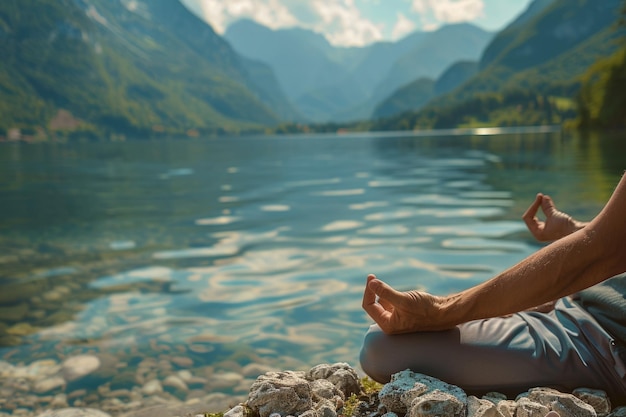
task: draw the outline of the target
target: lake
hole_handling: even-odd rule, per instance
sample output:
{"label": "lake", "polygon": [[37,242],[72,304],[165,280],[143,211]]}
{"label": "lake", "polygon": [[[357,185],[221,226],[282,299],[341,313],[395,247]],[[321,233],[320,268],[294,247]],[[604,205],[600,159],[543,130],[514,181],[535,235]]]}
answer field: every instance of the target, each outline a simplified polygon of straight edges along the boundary
{"label": "lake", "polygon": [[[98,356],[109,370],[80,383],[35,390],[39,396],[66,394],[68,405],[101,405],[110,390],[128,390],[189,370],[187,388],[165,388],[164,399],[186,401],[210,392],[232,400],[246,395],[250,384],[262,370],[307,369],[319,363],[347,362],[357,368],[360,342],[370,321],[359,306],[367,273],[374,273],[399,289],[422,289],[442,295],[480,283],[539,249],[519,219],[538,191],[550,194],[561,209],[584,221],[599,212],[626,167],[626,140],[611,135],[572,135],[549,129],[524,132],[519,130],[438,131],[420,135],[404,133],[221,138],[217,139],[60,144],[0,144],[0,362],[28,380],[23,389],[5,385],[3,393],[15,399],[33,394],[35,373],[46,374],[65,359],[82,353]],[[16,408],[8,402],[0,402],[0,412]],[[127,393],[122,402],[135,398]]]}

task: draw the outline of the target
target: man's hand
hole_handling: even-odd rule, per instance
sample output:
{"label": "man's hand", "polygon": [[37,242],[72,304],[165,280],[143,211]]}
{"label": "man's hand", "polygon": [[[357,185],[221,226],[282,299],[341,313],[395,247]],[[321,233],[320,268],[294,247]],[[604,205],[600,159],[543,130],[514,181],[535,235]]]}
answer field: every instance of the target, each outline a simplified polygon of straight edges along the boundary
{"label": "man's hand", "polygon": [[443,299],[426,293],[417,291],[401,292],[397,291],[385,283],[379,280],[373,275],[369,274],[363,297],[362,307],[386,334],[397,334],[424,331],[444,330],[453,327],[455,324],[445,323],[450,319],[442,314],[442,304]]}
{"label": "man's hand", "polygon": [[[522,217],[533,236],[539,241],[543,242],[554,241],[566,236],[584,227],[584,223],[579,222],[575,220],[570,216],[556,209],[552,199],[548,195],[538,194],[535,200],[527,210]],[[536,216],[540,207],[546,218],[545,221],[540,221]]]}

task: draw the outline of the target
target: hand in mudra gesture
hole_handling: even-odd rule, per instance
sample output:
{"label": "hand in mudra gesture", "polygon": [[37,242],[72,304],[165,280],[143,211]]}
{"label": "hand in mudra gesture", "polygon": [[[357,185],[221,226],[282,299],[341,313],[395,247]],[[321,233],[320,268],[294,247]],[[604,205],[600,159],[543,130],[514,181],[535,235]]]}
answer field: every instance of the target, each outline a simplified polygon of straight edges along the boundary
{"label": "hand in mudra gesture", "polygon": [[[538,194],[535,200],[527,210],[522,217],[533,236],[539,241],[543,242],[554,241],[566,236],[584,227],[585,224],[577,221],[567,214],[558,210],[553,201],[548,195]],[[536,216],[540,207],[545,216],[545,221],[542,221]]]}

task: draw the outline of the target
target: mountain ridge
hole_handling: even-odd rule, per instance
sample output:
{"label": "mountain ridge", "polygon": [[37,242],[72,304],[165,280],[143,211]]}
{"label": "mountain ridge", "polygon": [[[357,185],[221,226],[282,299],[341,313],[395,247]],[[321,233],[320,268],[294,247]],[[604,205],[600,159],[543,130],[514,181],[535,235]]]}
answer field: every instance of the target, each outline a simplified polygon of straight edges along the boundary
{"label": "mountain ridge", "polygon": [[[82,132],[98,135],[108,132],[115,133],[150,135],[160,133],[178,134],[190,131],[215,133],[274,125],[284,119],[277,112],[290,113],[290,105],[278,87],[268,90],[267,84],[272,82],[271,75],[263,74],[263,65],[242,59],[206,24],[177,1],[154,0],[149,3],[96,0],[9,0],[0,4],[0,18],[4,42],[0,47],[4,60],[0,64],[0,127],[5,130],[16,127],[45,130],[50,128],[50,121],[62,110],[70,113],[81,127]],[[256,77],[265,77],[265,86],[260,86]],[[194,38],[189,30],[201,35]]]}

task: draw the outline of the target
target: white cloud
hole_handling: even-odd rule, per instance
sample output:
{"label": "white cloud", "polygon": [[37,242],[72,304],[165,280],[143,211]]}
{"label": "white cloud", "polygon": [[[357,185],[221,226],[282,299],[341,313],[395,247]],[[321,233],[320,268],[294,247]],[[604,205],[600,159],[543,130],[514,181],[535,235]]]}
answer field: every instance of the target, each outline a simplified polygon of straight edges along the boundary
{"label": "white cloud", "polygon": [[367,19],[362,16],[360,11],[355,5],[353,0],[312,0],[312,8],[320,19],[312,28],[326,34],[327,38],[332,44],[346,46],[362,46],[383,39],[382,25],[378,25]]}
{"label": "white cloud", "polygon": [[219,33],[223,33],[231,22],[243,18],[250,18],[258,22],[263,25],[274,29],[282,27],[295,26],[299,21],[290,13],[289,9],[282,4],[280,0],[267,0],[262,2],[257,0],[185,0],[194,9],[200,9],[204,17],[213,27]]}
{"label": "white cloud", "polygon": [[416,26],[415,22],[414,22],[409,19],[402,13],[397,13],[397,20],[392,30],[392,40],[396,40],[399,39],[415,30]]}
{"label": "white cloud", "polygon": [[424,22],[433,23],[429,18],[434,18],[437,23],[456,23],[460,22],[471,21],[484,16],[485,5],[483,0],[412,0],[412,9],[421,15]]}
{"label": "white cloud", "polygon": [[353,0],[183,0],[189,8],[200,13],[213,27],[219,33],[223,33],[231,22],[243,18],[250,18],[265,26],[274,29],[297,26],[308,28],[323,34],[332,44],[344,46],[359,46],[383,39],[384,24],[376,24],[364,17]]}

